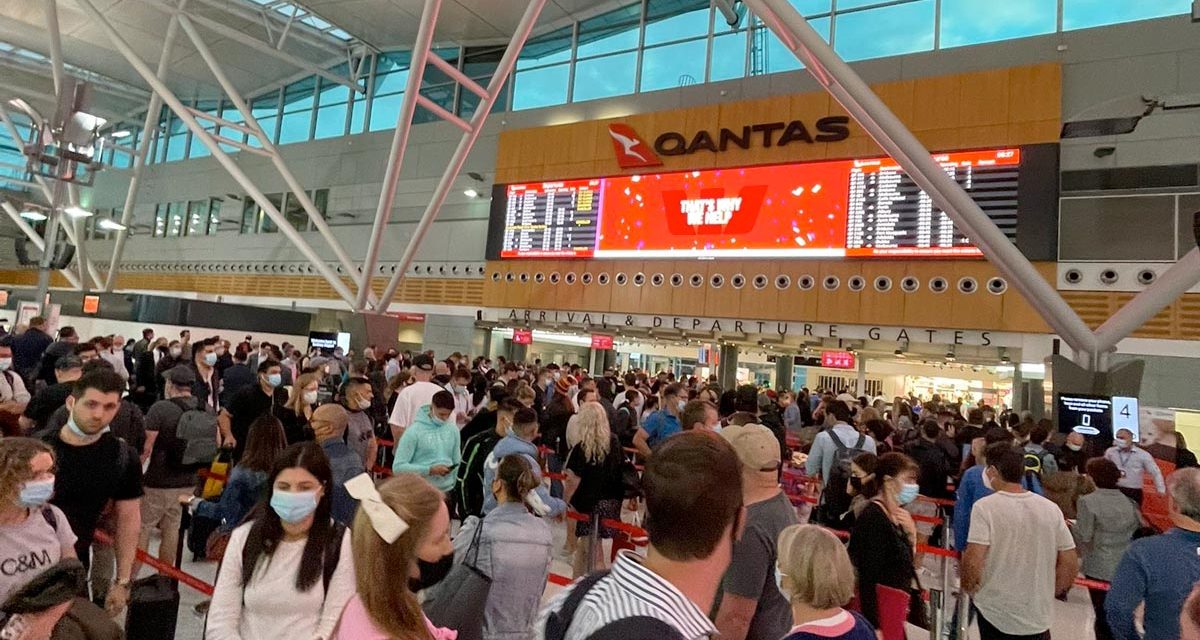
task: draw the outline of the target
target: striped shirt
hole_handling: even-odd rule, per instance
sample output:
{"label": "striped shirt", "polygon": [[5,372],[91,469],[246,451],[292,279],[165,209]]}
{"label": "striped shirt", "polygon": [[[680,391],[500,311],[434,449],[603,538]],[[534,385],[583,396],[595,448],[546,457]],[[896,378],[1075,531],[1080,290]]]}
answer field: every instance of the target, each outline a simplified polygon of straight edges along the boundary
{"label": "striped shirt", "polygon": [[[584,640],[603,627],[616,621],[633,617],[651,617],[666,623],[677,630],[685,640],[696,640],[717,636],[717,629],[704,613],[673,585],[642,565],[640,558],[631,551],[621,551],[609,574],[597,582],[580,603],[564,640]],[[537,624],[538,638],[544,638],[546,620],[550,613],[561,608],[572,589],[565,589],[550,601],[539,617]]]}

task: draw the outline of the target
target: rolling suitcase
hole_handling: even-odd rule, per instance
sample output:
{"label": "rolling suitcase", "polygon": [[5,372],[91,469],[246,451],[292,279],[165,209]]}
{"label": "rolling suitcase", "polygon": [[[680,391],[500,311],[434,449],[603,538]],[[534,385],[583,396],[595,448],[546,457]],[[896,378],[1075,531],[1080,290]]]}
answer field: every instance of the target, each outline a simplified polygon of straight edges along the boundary
{"label": "rolling suitcase", "polygon": [[[176,581],[158,573],[133,581],[126,616],[125,628],[126,640],[174,640],[180,602],[179,586]],[[175,568],[180,568],[184,538],[190,524],[190,514],[184,508],[181,520],[179,536],[176,552]]]}

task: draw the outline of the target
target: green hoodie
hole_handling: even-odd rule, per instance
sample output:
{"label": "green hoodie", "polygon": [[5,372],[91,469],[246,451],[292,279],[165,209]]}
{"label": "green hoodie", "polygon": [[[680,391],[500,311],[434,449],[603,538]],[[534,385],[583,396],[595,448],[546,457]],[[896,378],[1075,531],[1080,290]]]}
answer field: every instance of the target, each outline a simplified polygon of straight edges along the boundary
{"label": "green hoodie", "polygon": [[430,468],[435,465],[455,466],[461,462],[460,434],[456,424],[440,421],[431,414],[431,404],[418,409],[414,423],[406,429],[397,445],[396,453],[392,468],[394,473],[414,473],[422,476],[442,492],[449,492],[454,486],[456,477],[453,470],[445,476],[430,475]]}

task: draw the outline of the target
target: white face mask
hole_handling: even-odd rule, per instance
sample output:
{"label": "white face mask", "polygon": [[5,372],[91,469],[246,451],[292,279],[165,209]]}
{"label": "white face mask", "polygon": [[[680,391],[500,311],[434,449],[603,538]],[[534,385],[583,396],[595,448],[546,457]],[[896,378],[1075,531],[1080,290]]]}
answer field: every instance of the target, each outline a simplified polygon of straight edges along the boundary
{"label": "white face mask", "polygon": [[303,395],[303,400],[305,404],[311,405],[316,403],[318,399],[318,391],[306,391]]}
{"label": "white face mask", "polygon": [[990,490],[994,490],[990,476],[987,471],[987,468],[985,468],[982,474],[982,482],[984,487]]}
{"label": "white face mask", "polygon": [[0,372],[6,371],[10,369],[12,365],[13,360],[10,356],[5,358],[0,358]]}
{"label": "white face mask", "polygon": [[1082,445],[1067,443],[1066,446],[1071,451],[1077,452],[1082,450]]}
{"label": "white face mask", "polygon": [[360,410],[368,410],[371,406],[371,400],[365,399],[359,399],[357,405]]}
{"label": "white face mask", "polygon": [[170,351],[170,355],[173,357],[178,357],[181,355],[182,351],[180,348],[176,347],[177,348],[171,348]]}

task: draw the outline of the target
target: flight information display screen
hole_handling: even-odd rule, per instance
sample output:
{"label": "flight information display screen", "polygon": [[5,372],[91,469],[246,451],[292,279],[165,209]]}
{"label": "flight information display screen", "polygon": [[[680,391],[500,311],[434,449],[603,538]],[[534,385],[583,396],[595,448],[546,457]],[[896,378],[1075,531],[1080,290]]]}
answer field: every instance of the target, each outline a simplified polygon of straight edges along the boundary
{"label": "flight information display screen", "polygon": [[[496,186],[487,254],[489,258],[709,258],[806,257],[907,258],[978,257],[982,254],[920,187],[890,157],[780,165],[653,173],[602,178]],[[1019,147],[939,154],[933,158],[956,180],[1010,239],[1016,240],[1018,214],[1021,207],[1024,155]],[[1053,202],[1057,194],[1038,194],[1032,200]],[[1057,185],[1043,176],[1032,183]]]}

